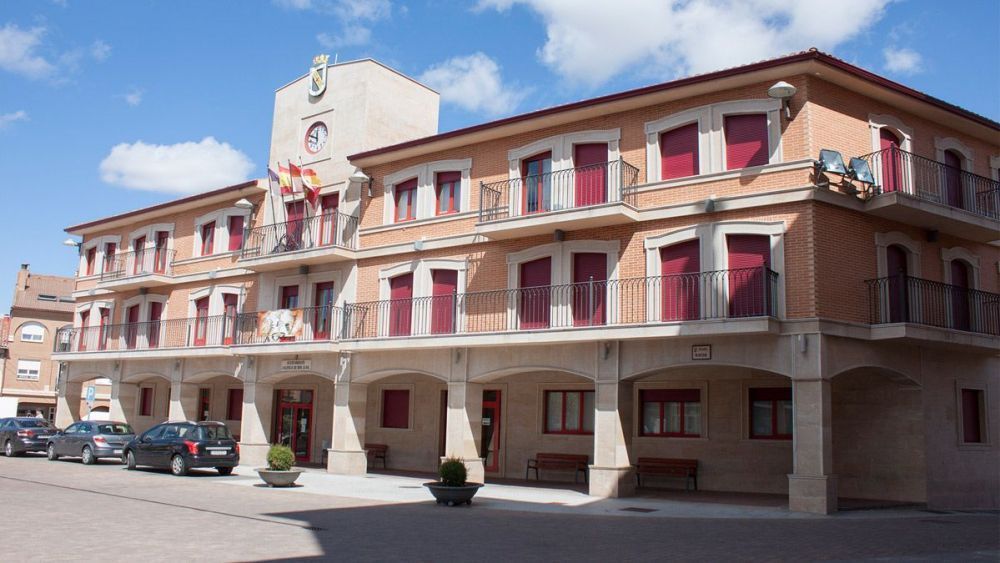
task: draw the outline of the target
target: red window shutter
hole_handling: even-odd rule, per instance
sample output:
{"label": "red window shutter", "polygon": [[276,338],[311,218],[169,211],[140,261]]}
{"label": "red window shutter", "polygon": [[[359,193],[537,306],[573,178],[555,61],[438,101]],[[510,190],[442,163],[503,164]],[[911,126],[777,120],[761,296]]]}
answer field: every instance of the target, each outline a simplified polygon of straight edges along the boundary
{"label": "red window shutter", "polygon": [[607,201],[607,165],[609,156],[607,143],[574,144],[575,190],[575,207],[581,207],[600,204]]}
{"label": "red window shutter", "polygon": [[607,254],[601,253],[576,253],[572,255],[573,265],[573,277],[572,306],[574,326],[585,326],[602,325],[605,321],[605,300],[607,273]]}
{"label": "red window shutter", "polygon": [[337,241],[336,232],[337,234],[337,214],[339,207],[339,194],[329,194],[323,196],[320,200],[321,215],[320,224],[319,242],[320,246],[335,244]]}
{"label": "red window shutter", "polygon": [[140,393],[140,416],[152,416],[153,396],[153,388],[147,387],[142,387]]}
{"label": "red window shutter", "polygon": [[134,349],[136,345],[136,339],[139,328],[137,324],[139,321],[139,305],[129,307],[126,311],[126,322],[128,326],[125,327],[125,331],[126,345],[128,349]]}
{"label": "red window shutter", "polygon": [[660,138],[661,162],[661,179],[665,180],[675,178],[691,176],[699,174],[699,130],[698,123],[697,122],[664,132]]}
{"label": "red window shutter", "polygon": [[432,308],[431,333],[436,334],[447,334],[455,331],[454,321],[456,317],[455,302],[458,283],[458,272],[454,270],[432,270]]}
{"label": "red window shutter", "polygon": [[383,393],[382,427],[387,428],[409,428],[409,390],[393,390],[385,389]]}
{"label": "red window shutter", "polygon": [[242,419],[243,389],[231,389],[228,391],[227,412],[226,419],[237,421]]}
{"label": "red window shutter", "polygon": [[527,214],[551,211],[552,182],[552,166],[551,151],[522,160],[522,177],[523,181],[522,198],[522,213]]}
{"label": "red window shutter", "polygon": [[904,170],[900,150],[900,143],[898,137],[891,131],[883,127],[880,130],[880,148],[882,152],[882,191],[889,192],[897,191],[903,188],[903,174]]}
{"label": "red window shutter", "polygon": [[700,315],[700,239],[695,239],[662,248],[660,252],[661,264],[661,289],[662,295],[661,320],[666,321],[699,319]]}
{"label": "red window shutter", "polygon": [[208,328],[209,297],[203,297],[195,302],[196,313],[194,343],[195,346],[202,346],[206,344]]}
{"label": "red window shutter", "polygon": [[314,339],[326,339],[330,337],[333,321],[332,316],[333,312],[332,308],[334,300],[333,294],[334,282],[323,282],[315,284],[314,298],[313,329]]}
{"label": "red window shutter", "polygon": [[436,214],[440,215],[445,214],[458,212],[460,207],[460,200],[461,172],[451,171],[453,172],[440,172],[436,174],[435,182],[437,199]]}
{"label": "red window shutter", "polygon": [[792,401],[792,389],[784,386],[783,388],[753,388],[749,390],[750,401]]}
{"label": "red window shutter", "polygon": [[389,329],[389,336],[409,336],[411,332],[412,306],[413,280],[413,274],[409,273],[389,279],[390,286]]}
{"label": "red window shutter", "polygon": [[233,337],[235,330],[235,325],[237,317],[238,295],[229,293],[223,294],[224,312],[224,344],[229,345],[233,343]]}
{"label": "red window shutter", "polygon": [[641,402],[700,402],[700,389],[646,389],[641,391]]}
{"label": "red window shutter", "polygon": [[116,243],[107,243],[105,247],[105,252],[103,270],[105,272],[109,272],[113,271],[114,267],[114,260],[117,249]]}
{"label": "red window shutter", "polygon": [[948,205],[960,208],[964,208],[963,203],[964,197],[962,185],[961,157],[954,151],[948,150],[944,152],[944,159],[947,167],[945,171],[946,195]]}
{"label": "red window shutter", "polygon": [[228,247],[228,251],[235,251],[241,249],[243,244],[244,226],[244,216],[230,216],[228,222],[228,230],[229,234]]}
{"label": "red window shutter", "polygon": [[727,115],[724,120],[724,125],[726,141],[726,155],[727,169],[732,170],[767,164],[769,159],[768,127],[766,114]]}
{"label": "red window shutter", "polygon": [[86,257],[86,275],[94,275],[94,266],[96,255],[96,247],[87,250]]}
{"label": "red window shutter", "polygon": [[282,286],[280,289],[280,299],[279,306],[283,309],[293,309],[298,307],[298,299],[299,289],[297,285],[293,285],[291,286]]}
{"label": "red window shutter", "polygon": [[970,296],[967,290],[970,286],[970,277],[969,268],[966,263],[960,260],[954,260],[950,262],[951,278],[951,285],[955,287],[951,292],[952,297],[951,300],[953,329],[962,330],[969,330],[971,321],[970,308]]}
{"label": "red window shutter", "polygon": [[201,254],[204,256],[214,253],[214,235],[216,223],[213,221],[203,225],[201,229],[202,239],[202,245]]}
{"label": "red window shutter", "polygon": [[415,218],[415,200],[417,193],[417,179],[415,178],[402,183],[395,186],[395,196],[396,212],[395,216],[396,222],[411,220]]}
{"label": "red window shutter", "polygon": [[982,441],[981,430],[981,415],[980,411],[981,403],[980,399],[981,391],[972,389],[962,389],[963,441],[969,443],[977,443]]}
{"label": "red window shutter", "polygon": [[295,202],[286,203],[286,222],[285,243],[288,250],[293,250],[297,249],[301,246],[304,227],[303,221],[304,213],[304,202],[299,201]]}
{"label": "red window shutter", "polygon": [[520,287],[521,291],[520,308],[520,314],[521,328],[531,329],[538,328],[545,328],[549,327],[550,309],[551,275],[551,258],[547,257],[521,264],[520,269]]}
{"label": "red window shutter", "polygon": [[730,298],[729,313],[731,317],[763,316],[769,313],[770,295],[769,278],[765,273],[765,269],[770,267],[770,237],[765,235],[727,235],[728,263],[728,278]]}

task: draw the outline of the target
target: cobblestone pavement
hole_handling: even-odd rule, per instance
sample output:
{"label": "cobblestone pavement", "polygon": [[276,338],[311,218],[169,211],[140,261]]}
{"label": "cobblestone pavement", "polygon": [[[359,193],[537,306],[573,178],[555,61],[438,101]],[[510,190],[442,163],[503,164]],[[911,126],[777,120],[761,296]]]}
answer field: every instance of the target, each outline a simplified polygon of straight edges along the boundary
{"label": "cobblestone pavement", "polygon": [[326,559],[352,560],[487,561],[585,560],[610,561],[669,560],[748,560],[791,561],[814,560],[997,561],[1000,557],[1000,515],[994,512],[947,513],[915,512],[870,518],[855,515],[809,518],[653,518],[489,509],[483,506],[447,508],[428,502],[403,504],[308,493],[308,487],[293,490],[221,485],[250,477],[220,477],[209,471],[181,479],[159,471],[128,472],[109,461],[87,468],[74,461],[47,462],[43,457],[0,458],[0,504],[5,521],[0,558],[5,561],[44,560],[204,560],[208,561]]}

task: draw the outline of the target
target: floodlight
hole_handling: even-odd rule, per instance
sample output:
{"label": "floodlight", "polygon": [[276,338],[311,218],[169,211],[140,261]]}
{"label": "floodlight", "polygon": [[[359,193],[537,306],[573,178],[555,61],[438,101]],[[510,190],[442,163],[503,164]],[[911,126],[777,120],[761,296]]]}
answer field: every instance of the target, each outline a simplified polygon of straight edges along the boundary
{"label": "floodlight", "polygon": [[67,238],[67,239],[63,241],[63,244],[67,246],[75,247],[79,247],[82,243],[78,242],[71,238]]}
{"label": "floodlight", "polygon": [[873,174],[868,162],[863,159],[855,157],[850,158],[849,176],[863,183],[874,185],[875,181]]}
{"label": "floodlight", "polygon": [[794,96],[797,90],[793,85],[783,81],[779,81],[770,87],[767,92],[769,97],[782,100],[786,100]]}
{"label": "floodlight", "polygon": [[821,149],[819,158],[814,165],[818,172],[830,173],[844,176],[848,174],[847,168],[844,162],[842,155],[837,151],[826,149]]}
{"label": "floodlight", "polygon": [[235,207],[248,210],[253,210],[254,204],[244,198],[243,198],[234,203]]}
{"label": "floodlight", "polygon": [[354,172],[350,175],[348,179],[353,182],[357,182],[360,183],[368,181],[370,179],[360,168],[356,168]]}

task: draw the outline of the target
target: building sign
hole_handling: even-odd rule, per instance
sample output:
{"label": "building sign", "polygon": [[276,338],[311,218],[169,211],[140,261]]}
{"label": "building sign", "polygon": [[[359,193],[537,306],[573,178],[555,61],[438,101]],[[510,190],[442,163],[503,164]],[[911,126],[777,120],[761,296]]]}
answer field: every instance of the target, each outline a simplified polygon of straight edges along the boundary
{"label": "building sign", "polygon": [[95,401],[96,397],[96,386],[88,386],[86,392],[86,401],[88,406],[92,407]]}
{"label": "building sign", "polygon": [[258,337],[267,342],[273,342],[290,341],[302,336],[303,328],[303,311],[299,309],[282,309],[270,311],[258,312]]}
{"label": "building sign", "polygon": [[712,356],[711,345],[693,345],[692,347],[691,360],[711,360]]}
{"label": "building sign", "polygon": [[281,371],[311,371],[311,360],[283,360],[281,366]]}
{"label": "building sign", "polygon": [[323,94],[326,88],[327,84],[328,55],[319,55],[313,58],[313,65],[310,70],[309,75],[309,95],[313,97],[317,97]]}

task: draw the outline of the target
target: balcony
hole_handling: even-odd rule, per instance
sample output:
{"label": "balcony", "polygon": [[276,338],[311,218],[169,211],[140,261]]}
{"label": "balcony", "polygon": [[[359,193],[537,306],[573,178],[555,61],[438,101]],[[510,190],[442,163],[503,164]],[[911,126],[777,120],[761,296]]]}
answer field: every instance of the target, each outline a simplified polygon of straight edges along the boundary
{"label": "balcony", "polygon": [[885,149],[861,157],[870,164],[876,183],[868,194],[867,210],[875,215],[977,241],[988,242],[1000,238],[1000,182],[974,174],[898,149]]}
{"label": "balcony", "polygon": [[535,175],[530,175],[487,184],[481,183],[479,216],[476,231],[492,239],[502,239],[550,233],[555,229],[574,230],[608,226],[638,221],[637,206],[639,169],[620,159],[611,162]]}
{"label": "balcony", "polygon": [[152,248],[134,251],[121,252],[105,258],[103,262],[98,287],[105,289],[127,290],[142,287],[162,286],[171,283],[172,273],[172,265],[175,255],[175,250],[163,248]]}
{"label": "balcony", "polygon": [[178,349],[199,349],[198,355],[218,355],[223,348],[234,343],[236,320],[233,316],[219,315],[212,316],[99,326],[60,329],[57,335],[55,353],[70,356],[62,359],[78,359],[100,357],[120,357],[124,354],[136,357],[168,357],[174,355]]}
{"label": "balcony", "polygon": [[1000,294],[966,288],[908,276],[898,275],[867,280],[870,317],[871,325],[887,328],[873,333],[877,337],[891,338],[907,336],[907,325],[920,325],[995,337],[1000,336]]}
{"label": "balcony", "polygon": [[527,343],[544,341],[544,333],[551,333],[560,341],[574,339],[567,331],[578,332],[580,339],[608,338],[610,328],[633,329],[634,334],[623,332],[615,337],[660,337],[680,334],[693,335],[726,332],[763,332],[771,330],[770,319],[778,316],[778,274],[766,268],[749,268],[655,277],[636,278],[466,293],[409,299],[377,301],[345,305],[343,340],[377,340],[376,347],[385,347],[387,339],[414,337],[436,337],[458,335],[499,335],[496,344],[519,342],[518,338],[504,337],[518,335]]}
{"label": "balcony", "polygon": [[244,313],[239,315],[237,330],[237,342],[233,345],[241,347],[240,353],[286,353],[317,351],[334,351],[333,343],[339,340],[343,326],[343,308],[334,306],[312,307]]}
{"label": "balcony", "polygon": [[352,260],[358,245],[358,217],[336,212],[318,215],[311,218],[261,226],[248,231],[239,262],[241,266],[257,271],[270,271],[294,266]]}

